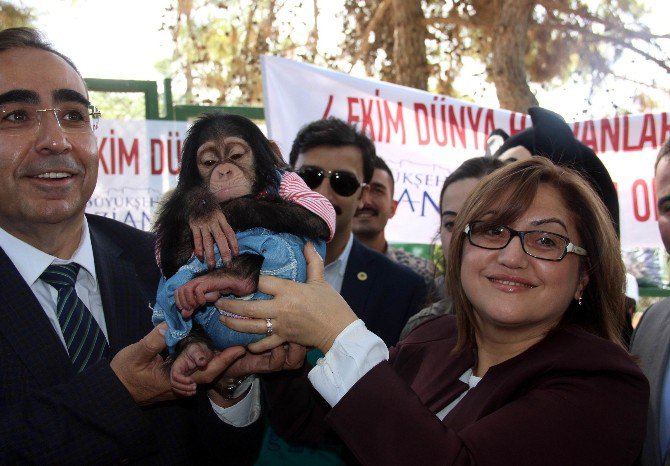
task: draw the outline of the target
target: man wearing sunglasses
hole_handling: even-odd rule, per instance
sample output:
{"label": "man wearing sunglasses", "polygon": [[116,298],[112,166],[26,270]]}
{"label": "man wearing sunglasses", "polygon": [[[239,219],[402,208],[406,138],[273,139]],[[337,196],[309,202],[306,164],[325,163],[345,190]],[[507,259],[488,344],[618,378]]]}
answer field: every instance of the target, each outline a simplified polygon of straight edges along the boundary
{"label": "man wearing sunglasses", "polygon": [[411,270],[362,245],[352,234],[354,216],[357,210],[363,207],[363,199],[374,172],[375,147],[370,139],[341,120],[331,118],[313,122],[301,129],[294,141],[290,155],[290,164],[305,181],[310,188],[326,197],[333,204],[336,214],[336,227],[333,240],[327,245],[325,264],[325,277],[334,288],[338,290],[368,327],[377,334],[390,346],[396,343],[406,320],[424,305],[426,290],[421,278]]}
{"label": "man wearing sunglasses", "polygon": [[[155,261],[153,236],[116,221],[83,213],[97,182],[98,154],[95,132],[99,114],[90,104],[85,83],[72,62],[54,49],[33,29],[17,28],[0,31],[0,271],[0,458],[0,464],[183,464],[251,464],[260,443],[262,431],[260,422],[251,423],[235,415],[237,400],[223,400],[205,391],[193,398],[176,400],[159,353],[166,347],[160,328],[152,329],[150,304],[160,276]],[[239,347],[217,358],[217,373],[238,365],[244,351]]]}
{"label": "man wearing sunglasses", "polygon": [[[352,225],[355,212],[363,206],[363,195],[373,175],[373,161],[376,157],[374,145],[370,139],[342,120],[330,118],[312,122],[301,129],[293,142],[289,162],[310,188],[327,198],[333,206],[336,213],[336,225],[333,240],[327,244],[324,275],[329,284],[338,291],[369,329],[383,339],[389,347],[396,343],[407,320],[425,304],[426,287],[421,277],[410,269],[363,245],[352,235]],[[316,465],[315,458],[323,458],[323,464],[329,464],[328,456],[337,454],[332,446],[317,452],[281,443],[274,433],[265,436],[271,439],[271,446],[265,445],[260,457],[272,464],[296,464],[302,459]],[[263,380],[270,400],[273,390],[291,390],[299,403],[304,390],[313,390],[307,379],[305,370],[301,372],[284,372]],[[279,423],[295,421],[280,419],[282,410],[270,410],[270,418],[277,414]],[[308,354],[308,361],[313,364],[320,355],[313,351]],[[305,456],[299,457],[296,451],[302,451]],[[345,457],[351,453],[343,452]]]}

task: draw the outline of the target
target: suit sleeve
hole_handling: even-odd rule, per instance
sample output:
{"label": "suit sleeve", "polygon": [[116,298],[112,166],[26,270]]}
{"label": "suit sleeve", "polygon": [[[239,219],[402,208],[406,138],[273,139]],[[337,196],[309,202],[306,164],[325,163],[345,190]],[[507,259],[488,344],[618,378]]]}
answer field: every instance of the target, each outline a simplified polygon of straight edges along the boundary
{"label": "suit sleeve", "polygon": [[262,422],[258,421],[248,427],[236,428],[222,422],[213,412],[205,394],[179,404],[155,405],[140,409],[107,364],[100,363],[83,373],[76,376],[67,383],[24,394],[20,402],[5,406],[0,413],[0,464],[101,464],[140,461],[148,457],[162,457],[170,451],[160,452],[168,439],[185,459],[195,453],[194,462],[201,458],[209,458],[213,464],[223,458],[230,459],[232,464],[252,464],[258,452],[262,438]]}
{"label": "suit sleeve", "polygon": [[[610,372],[582,374],[563,374],[547,378],[514,400],[458,431],[447,427],[423,405],[418,397],[387,362],[382,362],[363,377],[333,409],[328,417],[328,421],[363,465],[404,465],[408,464],[437,465],[538,465],[590,464],[631,465],[636,458],[643,437],[648,388],[643,378],[635,373]],[[456,408],[467,409],[467,396]]]}
{"label": "suit sleeve", "polygon": [[121,461],[126,458],[135,458],[151,454],[157,446],[152,429],[140,410],[107,364],[100,363],[76,376],[67,383],[40,390],[32,390],[23,395],[20,402],[4,406],[0,415],[0,463],[32,463],[36,464],[59,463],[78,464]]}

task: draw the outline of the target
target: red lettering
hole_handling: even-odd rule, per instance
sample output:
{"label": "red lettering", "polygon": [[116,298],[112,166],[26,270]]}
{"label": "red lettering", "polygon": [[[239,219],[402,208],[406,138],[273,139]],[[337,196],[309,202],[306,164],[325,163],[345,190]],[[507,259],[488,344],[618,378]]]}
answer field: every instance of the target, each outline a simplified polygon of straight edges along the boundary
{"label": "red lettering", "polygon": [[485,138],[488,138],[488,136],[495,128],[496,130],[496,126],[494,118],[494,113],[493,109],[488,109],[486,113],[485,120],[485,124],[483,133]]}
{"label": "red lettering", "polygon": [[456,120],[456,116],[454,112],[454,107],[451,105],[449,105],[449,115],[450,131],[452,143],[452,147],[456,147],[455,142],[455,131],[458,135],[459,139],[463,148],[467,147],[466,143],[465,128],[465,120],[464,111],[465,109],[462,105],[459,110],[460,122]]}
{"label": "red lettering", "polygon": [[619,124],[620,120],[618,117],[613,118],[614,125],[613,129],[609,120],[605,119],[601,120],[601,151],[607,151],[607,147],[606,137],[608,138],[609,144],[613,151],[619,151]]}
{"label": "red lettering", "polygon": [[662,113],[661,116],[661,127],[659,133],[660,136],[659,143],[661,143],[666,140],[667,140],[670,135],[670,125],[668,122],[668,113]]}
{"label": "red lettering", "polygon": [[[446,110],[444,105],[440,105],[440,115],[436,115],[436,105],[432,103],[431,108],[431,115],[434,137],[435,142],[440,146],[445,146],[447,143],[447,131],[446,127],[447,121]],[[438,129],[438,121],[442,124],[440,126]],[[433,99],[436,100],[437,96]]]}
{"label": "red lettering", "polygon": [[401,102],[398,102],[396,108],[396,118],[394,119],[388,105],[388,101],[384,100],[384,106],[386,121],[387,129],[388,127],[386,142],[390,141],[391,128],[393,128],[393,131],[397,133],[399,128],[401,127],[402,135],[402,139],[401,143],[405,145],[406,139],[406,135]]}
{"label": "red lettering", "polygon": [[106,143],[108,138],[104,137],[104,139],[103,137],[99,146],[98,155],[100,163],[103,173],[108,174],[109,174],[109,170],[104,156],[103,154]]}
{"label": "red lettering", "polygon": [[629,143],[630,131],[629,116],[624,114],[623,119],[624,142],[623,147],[623,151],[636,151],[643,147],[639,144],[636,146],[631,146]]}
{"label": "red lettering", "polygon": [[358,103],[359,99],[355,97],[349,97],[347,98],[348,110],[348,118],[347,122],[350,124],[357,124],[360,120],[360,118],[356,115],[354,115],[353,106],[353,105]]}
{"label": "red lettering", "polygon": [[[428,115],[428,111],[426,105],[421,103],[415,103],[414,106],[415,121],[416,123],[417,136],[419,145],[427,145],[430,140],[429,130]],[[426,132],[425,138],[423,137],[421,131],[421,127],[422,119],[420,113],[424,114],[423,115],[423,121]]]}
{"label": "red lettering", "polygon": [[[467,113],[469,122],[472,129],[474,133],[474,148],[477,149],[479,148],[479,144],[478,137],[479,133],[478,128],[479,130],[479,124],[483,110],[481,107],[477,108],[476,117],[473,121],[473,107],[467,107]],[[483,133],[485,138],[487,137],[488,133]]]}
{"label": "red lettering", "polygon": [[656,130],[654,116],[650,114],[644,114],[643,124],[639,146],[640,148],[647,142],[649,142],[653,148],[657,148]]}
{"label": "red lettering", "polygon": [[583,130],[582,135],[581,141],[586,145],[592,148],[596,153],[599,152],[598,147],[597,138],[596,138],[594,122],[591,120],[584,122]]}
{"label": "red lettering", "polygon": [[361,107],[363,115],[361,131],[365,134],[369,134],[370,138],[375,141],[374,125],[372,119],[372,101],[368,101],[367,106],[365,100],[361,99],[360,100],[362,104]]}
{"label": "red lettering", "polygon": [[134,161],[134,174],[137,175],[139,174],[139,142],[137,138],[134,137],[130,152],[129,153],[127,149],[123,139],[118,139],[119,149],[119,163],[120,173],[123,174],[124,172],[124,164],[130,167]]}
{"label": "red lettering", "polygon": [[164,158],[165,160],[164,149],[164,145],[162,140],[154,138],[150,139],[151,163],[151,175],[157,175],[163,173]]}
{"label": "red lettering", "polygon": [[333,95],[330,95],[327,103],[326,108],[322,117],[322,119],[326,119],[329,116],[331,107],[334,99]]}
{"label": "red lettering", "polygon": [[[649,195],[647,184],[643,179],[636,179],[632,185],[633,205],[634,215],[637,221],[644,222],[648,220],[650,216]],[[642,208],[645,211],[642,213]]]}

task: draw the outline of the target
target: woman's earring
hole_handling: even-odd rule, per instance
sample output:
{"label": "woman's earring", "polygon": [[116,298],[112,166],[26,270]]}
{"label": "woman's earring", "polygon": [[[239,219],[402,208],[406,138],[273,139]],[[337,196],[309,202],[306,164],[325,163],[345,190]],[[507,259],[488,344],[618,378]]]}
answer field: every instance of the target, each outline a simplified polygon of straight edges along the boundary
{"label": "woman's earring", "polygon": [[583,305],[583,299],[581,295],[578,299],[578,305],[581,306]]}

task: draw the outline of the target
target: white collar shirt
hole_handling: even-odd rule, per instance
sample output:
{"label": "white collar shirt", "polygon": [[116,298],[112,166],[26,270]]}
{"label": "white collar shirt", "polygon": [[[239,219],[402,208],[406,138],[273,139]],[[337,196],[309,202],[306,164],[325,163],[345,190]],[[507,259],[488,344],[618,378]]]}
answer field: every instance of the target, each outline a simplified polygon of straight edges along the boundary
{"label": "white collar shirt", "polygon": [[324,278],[337,292],[341,294],[341,290],[348,260],[353,244],[353,234],[350,234],[349,239],[344,249],[338,258],[329,264],[325,266],[324,273]]}
{"label": "white collar shirt", "polygon": [[58,294],[56,289],[39,278],[51,263],[64,264],[75,262],[81,266],[74,286],[78,296],[90,311],[108,340],[108,336],[97,278],[89,228],[85,217],[84,220],[82,237],[79,245],[70,260],[63,260],[43,252],[17,238],[0,228],[0,246],[11,260],[21,276],[33,292],[64,346],[65,343],[62,332],[56,313],[57,298]]}

